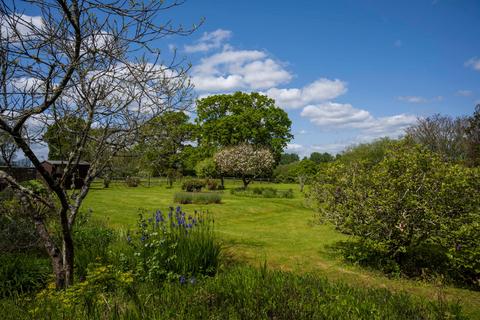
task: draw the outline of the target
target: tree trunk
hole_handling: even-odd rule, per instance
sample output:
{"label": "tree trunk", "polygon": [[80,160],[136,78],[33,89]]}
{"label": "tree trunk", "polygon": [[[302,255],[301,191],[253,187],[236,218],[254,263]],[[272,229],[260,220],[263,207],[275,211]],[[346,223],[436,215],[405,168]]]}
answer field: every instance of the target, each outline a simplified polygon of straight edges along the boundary
{"label": "tree trunk", "polygon": [[242,176],[243,186],[244,184],[243,188],[246,189],[247,189],[248,185],[251,181],[250,179],[243,177]]}
{"label": "tree trunk", "polygon": [[222,188],[226,187],[224,185],[224,179],[223,174],[220,178],[221,180],[221,184]]}
{"label": "tree trunk", "polygon": [[305,181],[304,177],[300,177],[298,178],[300,186],[300,190],[303,194],[304,189]]}

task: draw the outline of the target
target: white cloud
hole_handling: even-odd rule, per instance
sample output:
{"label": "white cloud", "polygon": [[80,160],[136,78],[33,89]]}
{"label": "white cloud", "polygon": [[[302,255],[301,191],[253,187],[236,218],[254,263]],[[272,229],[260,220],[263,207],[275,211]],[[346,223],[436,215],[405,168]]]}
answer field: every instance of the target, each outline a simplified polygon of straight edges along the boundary
{"label": "white cloud", "polygon": [[200,64],[196,66],[192,69],[192,80],[197,91],[207,91],[212,92],[240,90],[254,90],[270,88],[277,85],[290,81],[292,76],[282,65],[270,58],[265,52],[256,50],[237,50],[229,48],[224,48],[222,52],[214,54],[200,60]]}
{"label": "white cloud", "polygon": [[298,132],[301,134],[306,134],[307,132],[307,131],[303,129]]}
{"label": "white cloud", "polygon": [[343,104],[332,102],[326,102],[318,105],[309,105],[304,108],[301,113],[301,116],[309,118],[311,122],[319,126],[327,126],[325,127],[337,126],[356,127],[356,124],[363,123],[366,121],[370,121],[372,117],[368,111],[354,108],[351,104]]}
{"label": "white cloud", "polygon": [[410,103],[424,103],[428,102],[428,99],[425,98],[420,96],[400,96],[396,98],[400,101],[402,101]]}
{"label": "white cloud", "polygon": [[470,90],[458,90],[456,93],[456,95],[460,96],[467,97],[472,95],[472,91]]}
{"label": "white cloud", "polygon": [[293,109],[302,107],[308,104],[317,103],[337,98],[339,96],[347,92],[347,83],[338,79],[332,80],[324,78],[321,78],[302,88],[292,88],[284,89],[272,88],[266,91],[266,94],[276,100],[277,105],[286,109]]}
{"label": "white cloud", "polygon": [[401,40],[397,40],[394,42],[394,46],[397,47],[401,47],[403,46],[403,42]]}
{"label": "white cloud", "polygon": [[214,49],[220,48],[223,42],[231,37],[232,32],[228,30],[218,29],[212,32],[205,32],[199,40],[195,44],[191,45],[185,45],[184,50],[188,53],[201,52],[205,52]]}
{"label": "white cloud", "polygon": [[361,131],[361,134],[364,139],[372,139],[384,136],[396,137],[402,134],[406,128],[416,122],[417,118],[413,115],[404,114],[382,117],[375,117],[366,110],[354,108],[351,104],[343,104],[332,102],[327,102],[317,105],[310,105],[305,107],[301,113],[301,116],[309,118],[312,123],[325,128],[342,128],[357,129]]}
{"label": "white cloud", "polygon": [[443,96],[438,96],[431,98],[427,98],[420,96],[399,96],[398,95],[397,100],[410,103],[418,104],[434,102],[443,100]]}
{"label": "white cloud", "polygon": [[300,144],[293,143],[289,143],[288,145],[287,143],[286,151],[289,152],[297,152],[304,149],[304,146]]}
{"label": "white cloud", "polygon": [[474,57],[466,61],[464,65],[473,69],[473,70],[480,71],[480,58]]}
{"label": "white cloud", "polygon": [[21,38],[25,39],[29,37],[34,37],[38,34],[38,30],[42,29],[44,26],[44,22],[42,16],[32,16],[21,14],[15,13],[11,15],[4,15],[0,16],[0,32],[5,36],[9,36],[11,42],[17,42]]}

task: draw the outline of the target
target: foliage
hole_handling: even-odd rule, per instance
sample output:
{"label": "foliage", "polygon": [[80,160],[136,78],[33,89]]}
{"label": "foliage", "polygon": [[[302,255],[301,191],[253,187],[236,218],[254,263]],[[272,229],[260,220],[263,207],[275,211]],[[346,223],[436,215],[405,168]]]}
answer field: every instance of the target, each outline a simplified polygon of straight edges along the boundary
{"label": "foliage", "polygon": [[275,168],[273,174],[277,182],[299,182],[301,191],[303,191],[304,185],[310,182],[311,178],[318,172],[318,165],[313,161],[309,159],[303,159],[303,160],[285,165],[280,165]]}
{"label": "foliage", "polygon": [[295,153],[282,153],[280,158],[279,165],[287,165],[294,162],[300,161],[299,155]]}
{"label": "foliage", "polygon": [[[444,162],[439,156],[422,147],[403,141],[391,144],[386,150],[384,158],[372,166],[372,158],[346,163],[341,161],[333,163],[319,174],[311,190],[310,197],[316,201],[323,217],[334,223],[342,231],[372,242],[380,246],[387,256],[400,265],[406,273],[416,275],[422,272],[436,272],[455,277],[461,271],[469,276],[465,283],[478,286],[480,277],[480,262],[474,260],[480,252],[480,236],[473,226],[478,224],[480,217],[480,171]],[[435,263],[436,259],[446,261],[444,270],[441,264]],[[457,266],[451,262],[458,258]],[[438,257],[431,259],[434,252]]]}
{"label": "foliage", "polygon": [[269,174],[273,168],[275,161],[273,156],[269,149],[256,147],[248,144],[241,144],[236,146],[225,148],[214,155],[215,162],[221,173],[241,178],[246,188],[251,181],[252,180],[259,176]]}
{"label": "foliage", "polygon": [[127,178],[126,176],[125,182],[128,187],[138,187],[140,183],[140,179],[137,177],[128,176]]}
{"label": "foliage", "polygon": [[385,289],[354,288],[342,283],[329,282],[315,274],[297,275],[287,272],[269,270],[265,267],[258,269],[242,266],[231,269],[213,278],[198,279],[192,278],[183,278],[178,281],[167,283],[163,286],[153,285],[135,285],[132,281],[131,275],[117,272],[108,266],[101,266],[92,271],[87,278],[88,286],[77,285],[66,291],[57,292],[52,290],[44,292],[34,302],[18,299],[15,304],[6,306],[5,319],[43,318],[56,319],[108,319],[112,318],[145,319],[301,319],[419,319],[466,319],[459,306],[442,301],[430,302],[413,299],[404,293],[393,293]]}
{"label": "foliage", "polygon": [[279,160],[282,151],[293,137],[290,131],[291,123],[287,113],[275,105],[275,101],[264,95],[257,93],[248,93],[237,92],[233,94],[212,95],[197,101],[197,122],[201,131],[201,136],[200,145],[212,146],[215,149],[242,144],[252,144],[258,146],[265,147],[271,150],[275,158]]}
{"label": "foliage", "polygon": [[[26,205],[20,201],[19,194],[13,191],[10,186],[0,192],[0,252],[22,251],[27,249],[38,248],[40,245],[36,232],[32,216],[32,208]],[[47,197],[49,192],[41,182],[34,180],[22,182],[22,186],[28,188],[35,194]],[[45,217],[50,217],[52,212],[46,208],[38,208]]]}
{"label": "foliage", "polygon": [[[86,121],[84,119],[72,116],[67,116],[57,120],[52,124],[48,126],[46,131],[42,138],[48,145],[49,152],[48,155],[48,159],[53,160],[65,160],[69,159],[71,153],[77,146],[78,141],[80,137],[77,133],[82,131],[87,125]],[[83,159],[89,161],[92,156],[92,152],[94,147],[92,141],[89,141],[83,154]]]}
{"label": "foliage", "polygon": [[345,151],[338,156],[338,160],[343,163],[347,165],[358,162],[362,162],[364,166],[370,167],[375,165],[381,161],[384,157],[387,150],[394,141],[388,138],[381,138],[369,143],[364,143],[348,147]]}
{"label": "foliage", "polygon": [[37,294],[35,300],[37,303],[37,307],[29,309],[30,316],[46,318],[51,318],[57,311],[58,306],[54,305],[56,301],[62,303],[62,312],[73,314],[81,310],[88,314],[92,314],[99,310],[108,306],[108,299],[113,297],[117,294],[123,294],[124,298],[131,299],[135,297],[131,295],[131,289],[134,279],[132,272],[123,272],[115,268],[111,265],[104,265],[94,264],[88,271],[86,279],[82,282],[72,286],[65,290],[56,290],[53,282],[48,287]]}
{"label": "foliage", "polygon": [[205,275],[215,275],[219,266],[221,248],[214,234],[213,221],[208,214],[195,211],[193,215],[188,215],[178,206],[175,210],[172,206],[166,216],[159,210],[148,219],[140,213],[137,230],[127,236],[127,240],[134,249],[136,258],[135,273],[138,278],[155,283],[169,279],[177,279],[182,276]]}
{"label": "foliage", "polygon": [[474,166],[480,166],[480,103],[476,107],[473,115],[467,119],[468,123],[465,131],[467,140],[467,164]]}
{"label": "foliage", "polygon": [[217,192],[178,192],[174,194],[174,202],[182,204],[204,204],[217,203],[215,204],[221,203],[221,194]]}
{"label": "foliage", "polygon": [[200,192],[202,188],[204,188],[206,185],[206,181],[202,179],[186,179],[182,184],[182,190],[189,192]]}
{"label": "foliage", "polygon": [[0,298],[33,292],[43,287],[48,280],[51,273],[51,267],[48,258],[35,252],[29,251],[31,252],[17,253],[9,253],[3,252],[0,255]]}
{"label": "foliage", "polygon": [[203,178],[215,178],[218,176],[218,172],[216,164],[213,158],[210,157],[203,160],[197,163],[195,167],[195,172],[198,177]]}
{"label": "foliage", "polygon": [[190,123],[188,115],[180,111],[169,111],[151,119],[142,126],[141,133],[142,137],[141,142],[135,149],[141,156],[140,160],[144,167],[148,168],[153,176],[163,175],[174,177],[176,172],[181,172],[185,158],[183,151],[187,142],[192,140],[195,134],[195,125]]}
{"label": "foliage", "polygon": [[0,131],[0,166],[4,165],[9,166],[13,166],[13,162],[15,159],[17,154],[18,148],[13,138],[7,134],[2,131]]}
{"label": "foliage", "polygon": [[247,189],[241,188],[236,188],[230,189],[230,193],[233,195],[250,197],[273,198],[289,198],[289,199],[294,197],[293,191],[292,189],[282,190],[278,190],[274,188],[270,187],[256,187]]}
{"label": "foliage", "polygon": [[316,152],[312,152],[309,158],[309,160],[310,160],[316,163],[316,164],[325,163],[331,162],[335,160],[334,156],[326,152],[322,153]]}

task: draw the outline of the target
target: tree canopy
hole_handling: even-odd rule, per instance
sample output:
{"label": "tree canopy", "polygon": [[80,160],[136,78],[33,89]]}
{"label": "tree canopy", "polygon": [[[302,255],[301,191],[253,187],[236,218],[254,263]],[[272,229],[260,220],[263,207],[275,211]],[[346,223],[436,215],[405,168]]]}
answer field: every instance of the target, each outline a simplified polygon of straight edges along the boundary
{"label": "tree canopy", "polygon": [[209,146],[216,149],[245,143],[269,148],[272,152],[278,161],[283,150],[287,144],[293,137],[291,133],[291,121],[286,112],[276,106],[274,100],[258,93],[247,93],[237,92],[233,94],[214,95],[204,98],[197,101],[197,117],[196,121],[200,128],[201,132],[200,144]]}
{"label": "tree canopy", "polygon": [[143,138],[135,150],[141,155],[141,163],[155,175],[163,174],[169,176],[174,172],[180,172],[182,168],[185,156],[183,151],[189,141],[193,139],[195,128],[194,124],[189,123],[189,117],[183,112],[169,111],[152,119],[145,124],[141,130]]}
{"label": "tree canopy", "polygon": [[299,155],[295,153],[282,153],[280,158],[279,165],[286,165],[291,163],[296,162],[300,160]]}
{"label": "tree canopy", "polygon": [[230,175],[236,177],[241,178],[244,184],[245,189],[251,181],[257,177],[270,173],[275,163],[272,153],[268,148],[262,147],[258,147],[247,144],[238,144],[240,145],[225,148],[215,154],[214,159],[219,171],[223,174]]}

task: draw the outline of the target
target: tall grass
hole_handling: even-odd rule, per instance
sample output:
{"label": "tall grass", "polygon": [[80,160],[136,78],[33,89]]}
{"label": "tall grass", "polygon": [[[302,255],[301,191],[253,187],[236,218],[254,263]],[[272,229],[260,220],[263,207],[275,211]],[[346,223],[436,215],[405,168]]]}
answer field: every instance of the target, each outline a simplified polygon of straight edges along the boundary
{"label": "tall grass", "polygon": [[43,318],[56,319],[236,319],[376,319],[465,319],[458,305],[439,301],[431,302],[415,299],[403,293],[393,293],[385,289],[376,289],[354,288],[346,284],[330,282],[315,275],[297,275],[292,273],[247,267],[240,266],[222,273],[215,277],[201,279],[195,282],[167,282],[162,286],[147,284],[133,285],[127,290],[118,284],[115,291],[97,293],[96,299],[92,299],[92,291],[86,298],[82,295],[68,296],[76,302],[67,307],[61,299],[55,298],[38,299],[32,302],[17,300],[17,305],[7,302],[0,306],[6,308],[5,319]]}
{"label": "tall grass", "polygon": [[51,268],[48,257],[46,257],[37,252],[20,253],[16,252],[14,253],[2,252],[0,255],[0,298],[18,295],[33,292],[43,287],[47,281],[51,273]]}
{"label": "tall grass", "polygon": [[179,192],[174,194],[174,202],[182,204],[204,204],[217,203],[215,204],[221,203],[221,194],[216,192]]}

